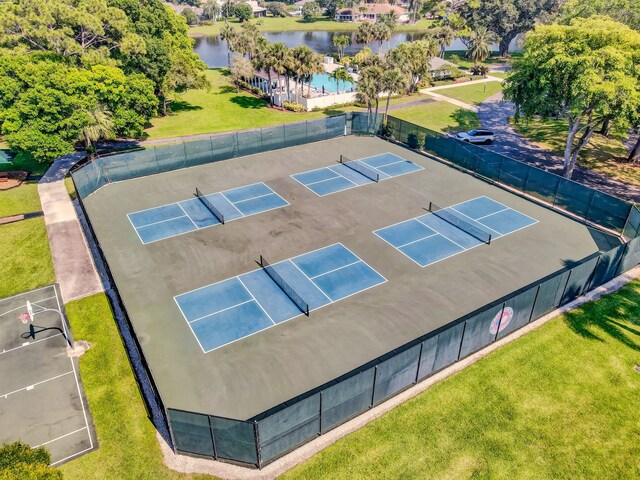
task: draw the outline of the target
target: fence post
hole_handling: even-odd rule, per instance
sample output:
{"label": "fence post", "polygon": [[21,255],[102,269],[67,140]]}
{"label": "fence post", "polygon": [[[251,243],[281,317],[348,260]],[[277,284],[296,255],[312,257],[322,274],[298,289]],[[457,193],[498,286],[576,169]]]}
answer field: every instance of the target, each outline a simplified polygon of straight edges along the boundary
{"label": "fence post", "polygon": [[559,179],[557,187],[554,193],[552,205],[554,207],[556,206],[558,193],[562,184],[562,182],[564,179],[565,178],[560,178],[562,179]]}
{"label": "fence post", "polygon": [[500,311],[500,315],[497,327],[496,333],[494,339],[494,343],[497,339],[500,331],[500,327],[502,322],[502,316],[503,316],[506,304],[506,302],[504,302]]}
{"label": "fence post", "polygon": [[258,468],[261,468],[262,466],[261,450],[260,446],[259,431],[258,422],[254,420],[253,424],[254,428],[254,438],[256,449],[257,460],[257,464]]}
{"label": "fence post", "polygon": [[564,287],[558,304],[556,307],[556,308],[561,306],[563,305],[563,301],[566,291],[567,288],[572,275],[572,271],[574,267],[570,270],[569,269],[569,274],[568,276]]}
{"label": "fence post", "polygon": [[323,391],[320,391],[319,408],[319,427],[318,436],[322,435],[322,419],[323,399]]}
{"label": "fence post", "polygon": [[369,408],[372,408],[374,404],[375,392],[376,383],[377,375],[377,366],[378,368],[377,364],[374,368],[373,385],[372,389],[372,393],[371,397],[370,404]]}
{"label": "fence post", "polygon": [[594,190],[593,189],[592,193],[588,206],[587,210],[584,216],[585,220],[589,218],[589,214],[593,205],[594,197],[595,199],[596,191]]}
{"label": "fence post", "polygon": [[422,341],[420,345],[420,351],[419,351],[417,367],[416,375],[415,379],[413,383],[414,385],[418,383],[419,376],[420,372],[420,365],[424,347],[424,341]]}
{"label": "fence post", "polygon": [[541,284],[538,284],[536,294],[534,298],[534,299],[530,315],[527,323],[529,323],[532,321],[535,308],[538,298],[539,292],[541,288]]}
{"label": "fence post", "polygon": [[214,459],[218,460],[218,455],[217,448],[215,440],[214,432],[211,420],[211,416],[207,415],[209,425],[209,429],[212,441],[213,449]]}
{"label": "fence post", "polygon": [[615,276],[619,276],[622,272],[621,271],[623,264],[624,259],[629,248],[629,243],[631,242],[625,242],[625,247],[620,258],[618,262],[618,266],[616,267],[616,271]]}
{"label": "fence post", "polygon": [[466,331],[467,320],[465,320],[459,346],[458,353],[456,361],[459,361],[461,357],[461,352],[464,340],[464,338]]}
{"label": "fence post", "polygon": [[528,182],[531,172],[533,169],[533,167],[527,165],[528,170],[524,180],[524,183],[522,188],[522,192],[525,193],[527,192],[527,188]]}

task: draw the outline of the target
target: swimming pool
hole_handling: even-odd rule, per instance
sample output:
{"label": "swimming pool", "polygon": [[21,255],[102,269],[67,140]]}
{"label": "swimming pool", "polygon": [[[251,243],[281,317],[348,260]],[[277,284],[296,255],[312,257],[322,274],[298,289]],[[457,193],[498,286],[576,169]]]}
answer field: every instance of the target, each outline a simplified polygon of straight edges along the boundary
{"label": "swimming pool", "polygon": [[[323,73],[314,75],[313,76],[311,82],[311,86],[317,90],[322,91],[323,87],[326,92],[331,93],[335,93],[338,91],[337,86],[335,80],[330,78],[328,73]],[[345,82],[347,83],[341,81],[339,85],[339,90],[341,93],[347,91],[351,91],[352,88],[355,89],[357,84],[356,82]]]}

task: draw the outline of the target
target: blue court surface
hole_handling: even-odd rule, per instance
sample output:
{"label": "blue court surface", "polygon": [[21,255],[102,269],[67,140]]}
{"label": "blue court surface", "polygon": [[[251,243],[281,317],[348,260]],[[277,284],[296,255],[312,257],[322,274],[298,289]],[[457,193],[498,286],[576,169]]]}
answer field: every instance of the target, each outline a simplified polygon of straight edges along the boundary
{"label": "blue court surface", "polygon": [[[176,296],[175,300],[202,348],[205,353],[302,315],[301,310],[262,268]],[[287,282],[308,305],[310,312],[385,282],[386,279],[344,246],[338,243],[272,265],[273,269]]]}
{"label": "blue court surface", "polygon": [[[143,244],[149,243],[220,224],[218,219],[203,203],[200,199],[195,197],[190,199],[128,214],[129,219]],[[205,195],[206,199],[218,209],[224,216],[225,222],[290,205],[287,201],[282,198],[263,182],[255,184],[241,187],[221,192]]]}
{"label": "blue court surface", "polygon": [[[485,243],[483,235],[491,235],[491,241],[537,223],[534,219],[485,196],[445,208],[435,213],[431,213],[374,231],[374,233],[408,257],[423,267],[437,262]],[[453,225],[459,218],[463,221],[459,228]]]}
{"label": "blue court surface", "polygon": [[[377,182],[341,163],[332,166],[292,175],[294,179],[320,196],[329,195],[344,190]],[[380,181],[406,174],[422,170],[422,167],[391,153],[385,153],[353,161],[353,163],[364,166],[367,170],[379,175]]]}

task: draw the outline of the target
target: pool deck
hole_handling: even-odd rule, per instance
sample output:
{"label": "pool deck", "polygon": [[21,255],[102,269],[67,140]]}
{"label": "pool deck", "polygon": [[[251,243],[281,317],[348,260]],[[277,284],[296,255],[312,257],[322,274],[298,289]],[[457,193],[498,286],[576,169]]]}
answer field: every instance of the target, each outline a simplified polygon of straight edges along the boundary
{"label": "pool deck", "polygon": [[[443,164],[377,138],[349,136],[106,185],[83,201],[165,406],[238,419],[249,419],[272,407],[315,388],[499,298],[598,251],[599,234],[566,217]],[[388,281],[310,313],[287,321],[204,354],[173,297],[252,271],[262,253],[272,264],[340,242]],[[444,207],[485,195],[538,221],[501,239],[422,268],[372,232],[425,214],[430,200]],[[179,201],[191,196],[196,185],[215,193],[262,181],[291,205],[247,218],[143,245],[126,214]],[[425,168],[419,172],[319,197],[290,175],[336,164],[340,153],[354,159],[390,152]]]}

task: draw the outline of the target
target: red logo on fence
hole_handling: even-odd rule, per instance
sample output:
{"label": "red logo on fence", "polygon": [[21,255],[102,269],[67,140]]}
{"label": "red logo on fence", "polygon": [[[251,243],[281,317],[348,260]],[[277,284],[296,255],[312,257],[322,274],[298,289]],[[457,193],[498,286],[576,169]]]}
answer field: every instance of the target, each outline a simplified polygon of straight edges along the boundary
{"label": "red logo on fence", "polygon": [[506,307],[500,312],[498,312],[492,321],[490,327],[490,333],[493,335],[504,330],[509,324],[513,318],[514,312],[511,307]]}

